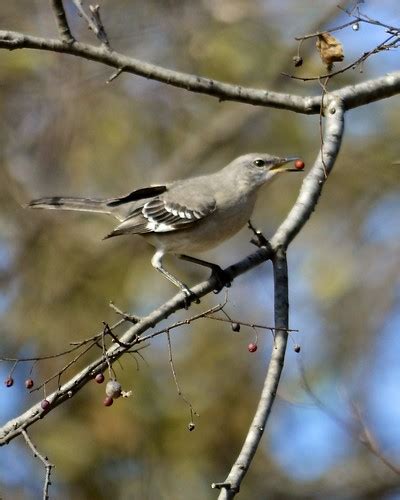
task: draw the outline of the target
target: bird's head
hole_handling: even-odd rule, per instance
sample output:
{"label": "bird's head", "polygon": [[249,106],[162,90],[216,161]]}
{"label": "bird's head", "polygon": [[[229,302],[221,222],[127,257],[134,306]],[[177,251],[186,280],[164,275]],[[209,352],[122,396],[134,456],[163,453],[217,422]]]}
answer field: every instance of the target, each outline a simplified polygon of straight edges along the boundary
{"label": "bird's head", "polygon": [[242,181],[247,184],[256,187],[258,187],[268,182],[279,173],[286,172],[299,172],[303,170],[304,164],[300,160],[295,169],[290,163],[301,159],[297,157],[279,157],[263,153],[251,153],[237,158],[228,166],[231,172],[234,172],[237,177],[238,182]]}

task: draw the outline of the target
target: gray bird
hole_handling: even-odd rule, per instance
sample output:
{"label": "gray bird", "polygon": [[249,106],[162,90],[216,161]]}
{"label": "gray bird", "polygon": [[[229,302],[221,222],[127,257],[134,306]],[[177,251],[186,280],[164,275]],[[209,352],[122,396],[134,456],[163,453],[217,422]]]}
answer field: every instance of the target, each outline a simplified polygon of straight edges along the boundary
{"label": "gray bird", "polygon": [[270,181],[279,173],[286,171],[300,171],[296,168],[289,168],[287,164],[299,158],[282,158],[262,153],[250,153],[237,158],[216,173],[138,189],[122,197],[105,199],[95,199],[68,197],[46,197],[31,201],[28,206],[32,208],[54,209],[104,213],[114,216],[120,223],[106,238],[129,234],[139,234],[156,248],[151,261],[153,267],[161,273],[184,292],[187,297],[192,297],[192,293],[187,286],[163,267],[162,259],[166,253],[172,253],[183,259],[211,268],[222,288],[227,283],[220,266],[186,255],[186,253],[205,251],[218,245],[238,232],[249,220],[253,210],[259,188]]}

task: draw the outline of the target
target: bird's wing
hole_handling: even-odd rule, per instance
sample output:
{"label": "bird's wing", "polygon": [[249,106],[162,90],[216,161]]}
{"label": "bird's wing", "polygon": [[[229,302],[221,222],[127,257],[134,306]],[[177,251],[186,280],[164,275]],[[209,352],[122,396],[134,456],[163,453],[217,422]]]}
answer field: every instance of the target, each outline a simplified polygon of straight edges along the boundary
{"label": "bird's wing", "polygon": [[211,194],[203,190],[189,189],[185,186],[173,186],[158,197],[157,196],[135,208],[123,222],[114,229],[106,238],[124,234],[161,233],[175,231],[194,224],[214,212],[216,208],[216,200]]}
{"label": "bird's wing", "polygon": [[145,199],[152,198],[159,195],[163,193],[167,190],[167,186],[163,185],[157,185],[138,189],[132,192],[127,195],[120,197],[107,200],[107,206],[114,207],[122,205],[128,203]]}

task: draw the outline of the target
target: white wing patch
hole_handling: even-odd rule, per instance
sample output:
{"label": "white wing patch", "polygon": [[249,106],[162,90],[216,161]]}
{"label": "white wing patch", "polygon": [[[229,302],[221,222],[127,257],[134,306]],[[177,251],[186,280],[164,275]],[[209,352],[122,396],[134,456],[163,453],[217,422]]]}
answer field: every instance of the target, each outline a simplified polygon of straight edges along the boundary
{"label": "white wing patch", "polygon": [[[127,218],[122,221],[107,237],[111,237],[124,234],[132,234],[161,233],[176,231],[194,224],[213,213],[216,208],[216,202],[214,198],[205,196],[199,202],[198,197],[195,192],[192,197],[187,201],[188,197],[181,199],[180,203],[172,201],[163,195],[153,198],[142,205],[134,205]],[[127,196],[136,196],[136,192]]]}
{"label": "white wing patch", "polygon": [[147,219],[146,230],[153,232],[168,232],[176,230],[181,225],[202,217],[199,213],[178,205],[168,205],[165,201],[158,199],[153,199],[145,204],[142,209],[142,214]]}
{"label": "white wing patch", "polygon": [[150,219],[146,225],[146,229],[150,231],[151,232],[168,232],[173,231],[176,229],[170,225],[163,223],[158,223],[154,221],[151,220]]}

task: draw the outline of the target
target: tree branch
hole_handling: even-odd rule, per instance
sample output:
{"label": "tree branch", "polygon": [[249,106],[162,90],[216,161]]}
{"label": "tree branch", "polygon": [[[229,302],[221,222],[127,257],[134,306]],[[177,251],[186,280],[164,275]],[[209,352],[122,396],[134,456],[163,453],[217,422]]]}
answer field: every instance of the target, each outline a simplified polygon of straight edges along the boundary
{"label": "tree branch", "polygon": [[[120,344],[115,344],[108,349],[106,356],[102,356],[92,362],[54,392],[46,396],[46,400],[51,404],[43,411],[40,401],[22,414],[6,423],[0,430],[0,446],[8,443],[25,429],[46,415],[56,407],[74,396],[81,388],[92,380],[94,375],[107,369],[108,365],[107,361],[114,362],[126,352],[148,338],[139,336],[178,310],[185,308],[186,297],[181,291],[147,316],[141,318],[139,322],[129,328],[120,338]],[[236,264],[225,269],[231,280],[271,258],[272,254],[264,248],[252,254]],[[199,298],[213,291],[217,284],[215,278],[211,278],[193,287],[192,290]],[[152,333],[151,337],[163,333],[165,329]],[[124,343],[128,347],[123,347]]]}
{"label": "tree branch", "polygon": [[66,43],[72,44],[75,40],[70,30],[67,19],[62,0],[51,0],[51,4],[56,18],[58,28],[60,35],[61,40]]}
{"label": "tree branch", "polygon": [[89,28],[102,43],[109,49],[110,49],[109,41],[104,27],[101,20],[99,12],[99,5],[91,6],[90,4],[89,9],[92,15],[88,15],[85,11],[82,4],[82,0],[72,0],[77,10],[79,15],[84,18],[87,23]]}
{"label": "tree branch", "polygon": [[339,151],[344,128],[344,111],[340,101],[333,97],[329,97],[325,108],[326,120],[324,137],[320,152],[311,170],[304,181],[297,200],[292,209],[271,240],[270,244],[273,251],[275,306],[275,331],[274,346],[258,406],[241,451],[228,476],[222,483],[212,486],[221,489],[219,500],[225,500],[232,499],[239,491],[240,485],[250,465],[264,431],[274,401],[283,367],[288,334],[288,287],[287,266],[285,250],[291,241],[304,225],[315,208],[324,185],[332,169]]}
{"label": "tree branch", "polygon": [[320,152],[312,168],[304,180],[298,197],[292,209],[273,237],[270,242],[271,246],[275,249],[281,246],[287,248],[289,244],[302,228],[311,215],[315,208],[324,185],[333,167],[340,149],[341,142],[344,131],[344,109],[341,101],[336,98],[339,93],[324,95],[324,102],[328,101],[323,111],[326,117],[324,124],[325,126],[323,140]]}
{"label": "tree branch", "polygon": [[40,454],[38,450],[31,440],[28,434],[25,429],[22,429],[21,433],[30,449],[32,450],[34,457],[37,457],[43,464],[45,468],[45,479],[43,489],[43,500],[49,500],[49,495],[48,491],[51,483],[50,481],[51,471],[54,466],[52,463],[50,463],[47,457]]}
{"label": "tree branch", "polygon": [[274,276],[274,291],[275,303],[274,308],[276,333],[274,339],[274,345],[263,388],[257,409],[240,453],[227,477],[221,485],[214,484],[214,487],[220,487],[221,491],[218,500],[225,500],[232,499],[239,491],[241,483],[249,468],[263,434],[277,392],[278,386],[284,363],[288,333],[288,279],[286,255],[284,248],[279,248],[273,258]]}
{"label": "tree branch", "polygon": [[[324,97],[327,102],[325,110],[327,114],[323,146],[310,172],[304,180],[297,200],[292,209],[271,240],[271,248],[262,248],[225,270],[230,281],[260,264],[273,257],[281,247],[285,249],[304,225],[314,210],[327,177],[332,169],[340,147],[343,130],[343,109],[340,102],[332,94]],[[104,357],[100,357],[89,365],[46,398],[50,403],[50,407],[43,411],[39,402],[21,415],[5,424],[0,430],[0,445],[6,444],[12,439],[21,433],[21,429],[31,425],[57,406],[70,398],[92,379],[93,375],[108,368]],[[120,338],[121,345],[117,344],[112,346],[107,352],[107,359],[112,363],[126,352],[146,338],[139,336],[143,333],[185,306],[185,295],[179,293],[127,330]],[[212,276],[211,278],[193,287],[192,290],[196,296],[201,297],[214,290],[217,284]]]}
{"label": "tree branch", "polygon": [[400,71],[396,71],[381,77],[365,81],[356,85],[349,85],[333,93],[337,97],[342,100],[345,110],[351,109],[393,96],[400,93]]}
{"label": "tree branch", "polygon": [[[274,401],[283,367],[288,333],[288,282],[286,252],[288,246],[307,221],[315,209],[324,185],[333,167],[339,151],[344,130],[344,114],[347,110],[395,95],[400,92],[400,71],[355,85],[345,87],[323,96],[301,96],[243,87],[168,69],[129,57],[106,48],[76,42],[71,34],[63,6],[62,0],[50,0],[56,17],[61,40],[37,37],[10,31],[0,31],[0,48],[10,49],[33,49],[68,54],[101,63],[117,69],[117,74],[127,72],[193,92],[212,96],[220,99],[288,110],[305,114],[323,114],[325,127],[321,149],[312,169],[304,180],[297,201],[270,241],[270,248],[262,248],[225,270],[231,280],[267,260],[272,258],[274,268],[275,318],[275,342],[258,406],[241,451],[225,482],[214,485],[221,490],[219,499],[231,499],[236,495],[251,463],[262,436]],[[98,373],[105,370],[107,366],[148,338],[163,333],[165,329],[146,336],[144,333],[185,305],[184,294],[179,293],[148,315],[126,330],[121,339],[109,348],[107,353],[93,362],[47,397],[50,406],[44,410],[39,403],[0,428],[0,445],[6,444],[21,433],[34,452],[38,454],[26,431],[28,427],[68,399],[72,397]],[[216,284],[213,277],[192,288],[197,297],[202,297],[214,289]],[[46,458],[38,455],[46,467],[46,492],[51,467]]]}
{"label": "tree branch", "polygon": [[[34,49],[68,54],[94,61],[116,68],[124,72],[130,73],[190,91],[215,97],[221,100],[227,100],[268,107],[283,109],[305,114],[318,114],[320,110],[320,96],[302,96],[240,86],[172,70],[120,54],[105,47],[98,47],[78,42],[67,44],[57,39],[43,38],[27,35],[17,32],[0,30],[0,47],[11,50],[20,49]],[[358,84],[344,87],[330,94],[343,101],[346,110],[398,94],[400,90],[400,70],[386,76]]]}
{"label": "tree branch", "polygon": [[72,45],[68,45],[56,39],[42,38],[11,31],[0,30],[0,48],[5,48],[10,50],[19,49],[35,49],[68,54],[99,62],[118,69],[122,68],[124,72],[131,73],[194,92],[213,96],[222,100],[228,100],[256,105],[285,109],[307,114],[317,114],[319,110],[319,97],[304,97],[258,89],[242,87],[198,76],[175,71],[125,56],[114,51],[110,51],[105,48],[76,42]]}

